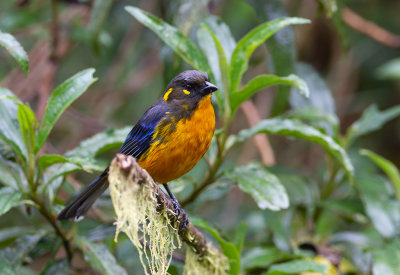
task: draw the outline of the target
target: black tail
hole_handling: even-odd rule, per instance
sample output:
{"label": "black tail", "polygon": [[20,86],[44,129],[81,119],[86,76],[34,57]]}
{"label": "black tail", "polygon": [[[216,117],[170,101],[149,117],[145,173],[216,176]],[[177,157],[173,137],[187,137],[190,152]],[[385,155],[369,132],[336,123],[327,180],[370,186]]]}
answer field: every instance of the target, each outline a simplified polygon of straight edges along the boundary
{"label": "black tail", "polygon": [[88,211],[95,201],[108,187],[108,168],[97,178],[83,191],[58,214],[57,219],[61,220],[64,219],[68,219],[72,218],[77,219],[82,216]]}

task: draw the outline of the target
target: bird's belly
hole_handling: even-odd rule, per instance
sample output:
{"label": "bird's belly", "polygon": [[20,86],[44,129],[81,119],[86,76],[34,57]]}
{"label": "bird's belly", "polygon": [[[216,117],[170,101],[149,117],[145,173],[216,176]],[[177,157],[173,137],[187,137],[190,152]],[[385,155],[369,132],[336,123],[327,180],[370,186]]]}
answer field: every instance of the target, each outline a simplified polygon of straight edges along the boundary
{"label": "bird's belly", "polygon": [[141,167],[147,170],[154,180],[159,183],[165,183],[178,178],[185,174],[193,168],[206,152],[210,144],[215,128],[215,114],[209,98],[209,102],[200,102],[198,108],[189,119],[183,119],[176,124],[176,129],[162,141],[155,141],[150,147],[148,152],[143,158],[139,158],[138,162]]}

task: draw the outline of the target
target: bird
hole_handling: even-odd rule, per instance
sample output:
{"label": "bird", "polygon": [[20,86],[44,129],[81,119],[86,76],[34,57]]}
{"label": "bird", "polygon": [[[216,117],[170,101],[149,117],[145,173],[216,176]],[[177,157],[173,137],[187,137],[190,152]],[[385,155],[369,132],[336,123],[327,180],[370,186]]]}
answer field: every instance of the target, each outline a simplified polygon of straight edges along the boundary
{"label": "bird", "polygon": [[[209,148],[215,129],[216,122],[215,113],[212,103],[212,93],[219,89],[211,83],[207,73],[196,70],[188,70],[180,73],[170,81],[161,97],[147,110],[128,134],[118,153],[134,156],[141,167],[145,169],[157,183],[163,184],[169,196],[176,205],[178,215],[182,208],[176,198],[168,187],[167,183],[182,176],[191,170],[200,160]],[[90,208],[96,200],[109,186],[108,177],[109,165],[104,171],[58,214],[57,220],[72,219],[79,220]]]}

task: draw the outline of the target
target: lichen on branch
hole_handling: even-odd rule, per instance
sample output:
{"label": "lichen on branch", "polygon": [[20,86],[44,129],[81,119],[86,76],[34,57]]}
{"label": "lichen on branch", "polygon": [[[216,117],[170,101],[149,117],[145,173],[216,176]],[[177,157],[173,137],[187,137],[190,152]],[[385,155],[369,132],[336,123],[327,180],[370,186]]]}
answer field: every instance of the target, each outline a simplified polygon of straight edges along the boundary
{"label": "lichen on branch", "polygon": [[201,232],[189,222],[184,231],[179,231],[179,226],[183,221],[183,213],[176,217],[174,205],[170,199],[152,179],[148,173],[138,165],[135,159],[130,156],[118,154],[111,163],[109,174],[110,192],[116,215],[116,241],[119,232],[124,232],[135,246],[139,253],[141,262],[146,274],[167,274],[167,270],[171,260],[173,251],[181,246],[181,240],[188,245],[185,274],[198,274],[193,269],[207,270],[209,274],[225,274],[229,267],[228,259],[217,249],[207,242]]}

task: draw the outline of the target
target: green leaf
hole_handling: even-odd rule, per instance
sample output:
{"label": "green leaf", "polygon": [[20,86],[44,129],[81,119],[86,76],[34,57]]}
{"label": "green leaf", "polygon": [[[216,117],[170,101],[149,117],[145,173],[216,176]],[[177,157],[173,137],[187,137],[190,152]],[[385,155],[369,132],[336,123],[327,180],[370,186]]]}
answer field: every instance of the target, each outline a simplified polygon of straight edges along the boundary
{"label": "green leaf", "polygon": [[269,275],[276,275],[289,274],[305,272],[316,272],[324,274],[329,268],[327,265],[322,264],[307,260],[294,260],[288,262],[272,265],[269,269],[267,273],[264,274]]}
{"label": "green leaf", "polygon": [[66,158],[62,156],[58,155],[53,155],[43,154],[45,155],[41,155],[39,159],[38,158],[39,171],[43,171],[50,166],[57,163],[63,163],[68,162],[70,161]]}
{"label": "green leaf", "polygon": [[52,260],[47,263],[45,267],[40,274],[41,275],[55,275],[53,274],[60,275],[67,275],[71,274],[69,265],[67,259],[60,259],[58,260]]}
{"label": "green leaf", "polygon": [[346,134],[346,143],[348,147],[359,137],[380,129],[384,124],[391,120],[400,115],[400,106],[395,106],[391,108],[387,109],[383,111],[379,111],[376,106],[377,105],[372,105],[364,111],[360,119],[353,123],[349,128]]}
{"label": "green leaf", "polygon": [[243,265],[243,269],[263,268],[267,267],[273,263],[277,261],[281,261],[290,259],[291,255],[284,252],[275,247],[257,247],[248,251],[242,258]]}
{"label": "green leaf", "polygon": [[7,212],[12,208],[20,204],[21,202],[22,193],[18,191],[8,187],[2,187],[4,188],[0,188],[0,216],[6,213]]}
{"label": "green leaf", "polygon": [[220,109],[224,108],[223,103],[226,99],[229,92],[229,83],[228,78],[229,68],[225,54],[224,50],[219,40],[208,26],[203,23],[197,33],[197,34],[200,47],[206,55],[211,69],[215,78],[217,86],[223,93],[215,93]]}
{"label": "green leaf", "polygon": [[400,202],[392,198],[392,191],[390,185],[385,178],[377,175],[364,174],[357,176],[355,182],[366,211],[374,226],[381,235],[385,237],[392,237],[398,235],[400,232]]}
{"label": "green leaf", "polygon": [[232,110],[235,111],[239,106],[243,102],[248,100],[257,92],[261,89],[269,86],[276,85],[288,85],[296,87],[301,95],[305,97],[309,97],[309,91],[306,83],[302,79],[295,75],[290,75],[286,77],[279,77],[275,75],[259,75],[250,81],[239,91],[231,93],[231,97],[230,101]]}
{"label": "green leaf", "polygon": [[389,178],[391,182],[397,198],[400,203],[400,173],[396,166],[390,161],[378,155],[371,151],[366,149],[362,149],[361,151],[360,149],[360,154],[369,158],[384,171]]}
{"label": "green leaf", "polygon": [[318,191],[317,187],[310,182],[307,178],[300,175],[288,169],[280,169],[277,167],[269,167],[269,171],[273,173],[280,181],[284,186],[287,191],[291,205],[301,205],[312,206],[314,201],[318,198]]}
{"label": "green leaf", "polygon": [[268,209],[276,211],[281,209],[285,209],[289,207],[289,201],[288,196],[284,187],[276,176],[266,170],[262,165],[256,164],[250,164],[246,166],[239,166],[234,168],[233,171],[226,173],[227,177],[236,181],[241,190],[251,195],[261,209]]}
{"label": "green leaf", "polygon": [[[335,103],[330,90],[327,86],[324,79],[314,70],[312,66],[304,63],[296,63],[295,70],[296,74],[304,80],[309,88],[310,96],[307,98],[301,96],[297,93],[296,89],[292,89],[289,100],[291,105],[294,110],[300,111],[304,109],[310,110],[311,109],[318,109],[321,114],[321,117],[324,116],[336,117],[335,110]],[[332,125],[324,121],[319,121],[317,124],[318,126],[323,128],[328,134],[338,136],[337,125]]]}
{"label": "green leaf", "polygon": [[241,253],[245,239],[247,230],[247,223],[243,221],[241,221],[238,225],[236,231],[235,230],[234,242],[236,246],[239,253]]}
{"label": "green leaf", "polygon": [[0,139],[7,143],[20,158],[22,160],[26,160],[27,156],[26,148],[22,140],[19,128],[19,125],[17,117],[18,104],[17,101],[18,99],[14,96],[12,92],[6,89],[0,87]]}
{"label": "green leaf", "polygon": [[60,177],[78,171],[86,170],[91,171],[103,171],[105,167],[98,164],[95,158],[97,154],[112,149],[119,148],[131,129],[131,127],[130,126],[117,130],[113,129],[110,129],[95,135],[81,142],[79,146],[72,150],[67,152],[64,156],[69,162],[57,164],[47,169],[45,175],[46,176],[45,183],[39,187],[39,193],[48,192],[50,197],[54,197],[54,195],[61,183]]}
{"label": "green leaf", "polygon": [[[280,30],[267,41],[266,46],[271,57],[268,63],[271,72],[280,76],[288,75],[294,73],[294,65],[296,58],[296,47],[294,34],[292,25]],[[255,12],[265,21],[273,20],[274,19],[289,16],[283,4],[280,0],[275,0],[263,1],[253,0],[249,1],[254,8]],[[271,112],[273,117],[284,111],[287,105],[291,87],[283,85],[278,85],[275,97]]]}
{"label": "green leaf", "polygon": [[21,166],[17,163],[13,161],[10,161],[5,159],[0,156],[0,183],[13,189],[18,190],[23,190],[27,185],[26,177],[24,172]]}
{"label": "green leaf", "polygon": [[27,54],[20,44],[11,34],[5,33],[0,31],[0,46],[4,47],[15,59],[18,63],[26,75],[28,75],[27,74],[29,70],[29,63]]}
{"label": "green leaf", "polygon": [[77,245],[79,246],[85,255],[85,259],[91,266],[102,274],[108,274],[112,275],[119,274],[124,275],[122,274],[127,274],[126,270],[119,265],[116,261],[114,257],[107,248],[104,244],[97,243],[91,242],[84,238],[76,238]]}
{"label": "green leaf", "polygon": [[153,15],[135,7],[131,6],[128,6],[124,8],[141,23],[149,28],[153,31],[175,52],[184,60],[197,70],[199,70],[212,74],[210,69],[206,58],[194,43],[187,38],[176,28],[170,25],[159,18]]}
{"label": "green leaf", "polygon": [[2,258],[0,258],[0,274],[5,275],[15,275],[16,273],[14,269],[10,263],[6,260]]}
{"label": "green leaf", "polygon": [[309,97],[305,98],[306,97],[301,96],[293,89],[290,96],[290,103],[292,107],[297,109],[306,108],[317,108],[324,112],[324,113],[333,114],[335,113],[335,103],[330,90],[326,84],[324,80],[310,65],[303,63],[297,63],[295,67],[295,71],[298,76],[305,81],[309,89]]}
{"label": "green leaf", "polygon": [[377,77],[381,79],[392,79],[399,80],[400,78],[400,58],[396,58],[392,60],[391,60],[388,62],[379,67],[376,72]]}
{"label": "green leaf", "polygon": [[35,153],[36,153],[41,149],[45,142],[51,130],[61,115],[68,106],[81,95],[85,92],[90,85],[98,79],[93,78],[94,69],[86,69],[76,74],[62,83],[55,89],[49,99],[47,104],[45,113],[41,122],[39,126],[39,130],[37,136],[37,141]]}
{"label": "green leaf", "polygon": [[20,129],[20,133],[23,141],[28,151],[28,159],[33,157],[35,143],[36,137],[35,135],[37,126],[37,121],[34,112],[27,106],[21,103],[20,102],[18,108],[17,112],[17,116],[19,123]]}
{"label": "green leaf", "polygon": [[236,142],[235,143],[244,141],[256,134],[262,133],[275,134],[299,138],[319,144],[328,152],[337,159],[347,172],[351,182],[352,182],[354,170],[353,166],[348,156],[343,148],[329,136],[308,125],[296,120],[288,119],[275,118],[273,119],[269,119],[263,120],[253,127],[251,128],[240,131],[236,138]]}
{"label": "green leaf", "polygon": [[94,49],[96,53],[100,53],[99,39],[99,35],[101,31],[101,29],[104,24],[111,9],[113,2],[112,0],[95,0],[93,6],[90,17],[90,20],[87,28],[89,32],[92,44]]}
{"label": "green leaf", "polygon": [[228,26],[219,18],[215,16],[209,16],[206,20],[206,24],[214,35],[217,38],[221,45],[221,47],[224,51],[224,55],[225,55],[227,59],[227,63],[229,64],[233,52],[236,46],[236,43],[230,30]]}
{"label": "green leaf", "polygon": [[286,26],[293,24],[303,24],[311,22],[306,19],[292,17],[294,18],[282,18],[273,20],[262,24],[255,28],[239,41],[232,55],[230,67],[230,87],[232,91],[236,91],[238,89],[242,76],[248,67],[248,62],[252,54],[256,48],[267,40],[271,36],[279,30]]}
{"label": "green leaf", "polygon": [[13,268],[20,266],[25,260],[30,251],[34,249],[37,244],[47,232],[46,230],[36,230],[35,234],[30,235],[26,235],[19,238],[15,241],[9,246],[5,249],[0,251],[0,259],[3,259],[9,263]]}
{"label": "green leaf", "polygon": [[373,255],[373,265],[372,270],[374,275],[393,275],[400,274],[400,264],[399,266],[400,258],[400,242],[397,240],[393,240],[380,249],[375,247],[372,251]]}
{"label": "green leaf", "polygon": [[13,226],[15,227],[10,227],[4,228],[0,230],[0,242],[2,242],[19,237],[35,233],[37,229],[36,229],[32,227],[22,226]]}
{"label": "green leaf", "polygon": [[79,146],[72,150],[67,152],[65,155],[67,157],[74,157],[92,159],[98,154],[104,151],[120,147],[132,128],[131,126],[129,126],[119,129],[110,129],[103,132],[97,134],[81,142]]}
{"label": "green leaf", "polygon": [[298,119],[304,121],[310,122],[312,125],[322,129],[329,134],[335,138],[339,138],[339,120],[335,113],[327,113],[322,110],[318,108],[312,107],[306,107],[299,109],[293,109],[289,111],[285,114],[285,117],[293,119]]}
{"label": "green leaf", "polygon": [[230,267],[229,274],[231,275],[235,275],[239,274],[240,270],[240,254],[238,250],[234,244],[223,239],[218,232],[214,229],[205,221],[199,218],[191,217],[190,220],[194,225],[203,229],[210,233],[218,242],[222,250],[225,255],[229,260]]}

